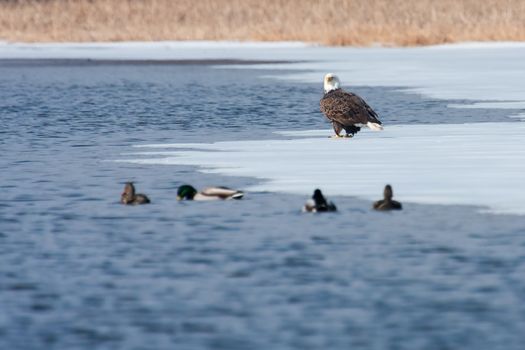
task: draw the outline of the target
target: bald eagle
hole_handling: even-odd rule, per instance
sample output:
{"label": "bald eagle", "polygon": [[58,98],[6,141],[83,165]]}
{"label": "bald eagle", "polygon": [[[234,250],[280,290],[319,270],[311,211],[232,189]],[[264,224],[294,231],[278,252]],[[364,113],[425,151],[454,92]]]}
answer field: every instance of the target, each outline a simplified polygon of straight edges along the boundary
{"label": "bald eagle", "polygon": [[350,92],[347,92],[340,88],[340,79],[335,75],[330,73],[325,75],[324,80],[324,95],[320,101],[320,107],[321,111],[332,123],[335,133],[335,137],[340,137],[341,130],[344,129],[346,133],[346,137],[350,137],[360,131],[361,127],[366,126],[375,131],[383,130],[382,124],[377,115],[367,103],[359,96]]}

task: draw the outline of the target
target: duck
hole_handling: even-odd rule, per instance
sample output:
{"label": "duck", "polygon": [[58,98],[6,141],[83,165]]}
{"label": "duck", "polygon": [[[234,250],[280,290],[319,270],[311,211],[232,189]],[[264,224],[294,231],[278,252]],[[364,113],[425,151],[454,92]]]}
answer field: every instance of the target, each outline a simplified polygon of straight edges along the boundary
{"label": "duck", "polygon": [[308,200],[303,207],[303,212],[333,212],[337,211],[337,209],[333,202],[328,202],[326,198],[323,195],[320,189],[315,189],[311,199]]}
{"label": "duck", "polygon": [[240,199],[244,197],[244,192],[237,190],[232,189],[225,187],[208,187],[198,192],[193,186],[185,184],[179,187],[177,193],[177,200],[193,200],[200,201],[217,200]]}
{"label": "duck", "polygon": [[373,209],[381,211],[396,210],[401,210],[402,208],[402,204],[392,199],[393,195],[393,190],[391,186],[392,185],[387,184],[384,189],[384,199],[382,200],[376,201],[373,205]]}
{"label": "duck", "polygon": [[136,194],[135,191],[135,187],[133,183],[134,182],[126,182],[123,193],[121,195],[121,203],[127,205],[133,205],[146,204],[150,203],[150,200],[146,195],[142,194]]}

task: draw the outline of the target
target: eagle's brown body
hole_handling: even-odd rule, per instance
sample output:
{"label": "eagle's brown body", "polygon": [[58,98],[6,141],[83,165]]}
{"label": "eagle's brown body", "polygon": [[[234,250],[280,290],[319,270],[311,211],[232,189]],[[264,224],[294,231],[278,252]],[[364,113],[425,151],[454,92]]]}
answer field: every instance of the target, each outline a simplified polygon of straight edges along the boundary
{"label": "eagle's brown body", "polygon": [[325,93],[323,97],[320,101],[320,108],[322,113],[332,122],[335,133],[338,137],[340,132],[343,128],[349,136],[358,132],[362,126],[366,126],[369,122],[380,125],[382,124],[376,113],[362,98],[357,95],[338,88]]}

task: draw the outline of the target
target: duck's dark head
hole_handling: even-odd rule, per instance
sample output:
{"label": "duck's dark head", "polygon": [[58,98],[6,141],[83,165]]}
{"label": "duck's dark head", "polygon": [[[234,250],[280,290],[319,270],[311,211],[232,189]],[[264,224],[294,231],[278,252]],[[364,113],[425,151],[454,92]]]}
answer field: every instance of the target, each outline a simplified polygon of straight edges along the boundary
{"label": "duck's dark head", "polygon": [[178,188],[177,195],[177,200],[192,200],[198,191],[193,187],[190,185],[183,185]]}
{"label": "duck's dark head", "polygon": [[132,202],[135,196],[135,188],[132,182],[127,182],[121,195],[121,203],[126,204]]}
{"label": "duck's dark head", "polygon": [[392,199],[393,195],[393,190],[391,186],[392,185],[386,185],[384,189],[384,198],[388,200]]}
{"label": "duck's dark head", "polygon": [[312,198],[315,202],[317,206],[322,205],[326,205],[326,200],[321,191],[322,190],[316,189],[313,194]]}

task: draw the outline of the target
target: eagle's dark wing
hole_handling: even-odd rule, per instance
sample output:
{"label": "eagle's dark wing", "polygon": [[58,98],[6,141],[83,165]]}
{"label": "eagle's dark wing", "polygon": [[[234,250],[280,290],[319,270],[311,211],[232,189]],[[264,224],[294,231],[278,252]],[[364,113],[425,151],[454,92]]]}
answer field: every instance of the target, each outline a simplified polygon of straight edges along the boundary
{"label": "eagle's dark wing", "polygon": [[334,121],[344,126],[347,126],[357,124],[366,124],[369,122],[381,124],[376,113],[362,98],[355,94],[343,91],[342,89],[337,89],[324,95],[320,102],[320,107],[321,111],[329,120]]}

